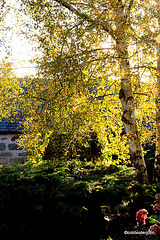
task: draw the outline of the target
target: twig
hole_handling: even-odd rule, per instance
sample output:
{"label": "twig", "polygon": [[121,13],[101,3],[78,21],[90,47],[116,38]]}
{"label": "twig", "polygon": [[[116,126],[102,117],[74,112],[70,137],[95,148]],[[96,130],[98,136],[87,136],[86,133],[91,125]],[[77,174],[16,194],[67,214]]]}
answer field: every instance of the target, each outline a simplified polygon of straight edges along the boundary
{"label": "twig", "polygon": [[156,222],[160,224],[160,221],[157,220],[150,217],[147,218],[153,220]]}

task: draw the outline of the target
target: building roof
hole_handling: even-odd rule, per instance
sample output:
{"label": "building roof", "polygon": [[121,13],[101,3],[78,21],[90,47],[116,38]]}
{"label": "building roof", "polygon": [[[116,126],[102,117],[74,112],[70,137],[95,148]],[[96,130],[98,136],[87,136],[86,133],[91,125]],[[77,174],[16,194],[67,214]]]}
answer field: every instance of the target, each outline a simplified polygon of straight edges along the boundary
{"label": "building roof", "polygon": [[[18,108],[17,113],[18,119],[17,121],[15,116],[13,120],[13,117],[12,119],[11,117],[12,120],[8,120],[8,119],[4,118],[2,119],[1,117],[0,124],[0,133],[18,132],[22,132],[23,128],[24,129],[21,123],[23,120],[24,119],[20,111],[20,107],[16,107]],[[25,95],[27,92],[27,87],[23,87]],[[24,80],[20,78],[18,80],[21,82]]]}
{"label": "building roof", "polygon": [[0,122],[0,133],[4,133],[17,132],[22,132],[23,128],[23,126],[19,123],[23,120],[21,119],[18,121],[15,120],[12,122],[8,120],[4,119],[3,118]]}

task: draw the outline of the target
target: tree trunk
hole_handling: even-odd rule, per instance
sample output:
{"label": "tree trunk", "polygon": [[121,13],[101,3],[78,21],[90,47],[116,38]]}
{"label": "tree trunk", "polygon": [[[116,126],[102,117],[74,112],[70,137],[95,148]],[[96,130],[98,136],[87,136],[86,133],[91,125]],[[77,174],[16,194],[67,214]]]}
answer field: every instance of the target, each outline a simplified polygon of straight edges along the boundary
{"label": "tree trunk", "polygon": [[148,183],[148,178],[146,166],[141,145],[136,121],[134,104],[134,100],[131,83],[130,64],[129,65],[127,46],[123,40],[123,44],[118,42],[118,49],[122,50],[118,50],[119,56],[121,59],[121,63],[120,63],[122,75],[121,84],[121,89],[119,93],[119,97],[121,101],[123,111],[122,120],[124,124],[125,130],[127,136],[129,147],[130,157],[131,161],[136,169],[138,170],[137,176],[137,180],[141,183]]}
{"label": "tree trunk", "polygon": [[121,101],[123,114],[122,112],[122,120],[124,124],[125,130],[127,137],[129,146],[130,158],[132,163],[137,170],[138,170],[137,175],[137,180],[141,183],[148,183],[148,175],[141,144],[135,115],[134,100],[132,89],[131,80],[131,76],[129,59],[127,38],[127,32],[128,26],[125,12],[124,11],[123,5],[119,5],[115,12],[116,16],[115,25],[116,23],[116,42],[118,55],[120,59],[121,77],[121,88],[119,93],[119,97]]}
{"label": "tree trunk", "polygon": [[[157,44],[156,49],[157,47],[157,91],[156,108],[156,151],[155,155],[154,172],[154,182],[160,182],[160,34],[156,40]],[[157,2],[157,9],[158,15],[157,13],[158,19],[158,25],[160,30],[160,7],[159,0]]]}

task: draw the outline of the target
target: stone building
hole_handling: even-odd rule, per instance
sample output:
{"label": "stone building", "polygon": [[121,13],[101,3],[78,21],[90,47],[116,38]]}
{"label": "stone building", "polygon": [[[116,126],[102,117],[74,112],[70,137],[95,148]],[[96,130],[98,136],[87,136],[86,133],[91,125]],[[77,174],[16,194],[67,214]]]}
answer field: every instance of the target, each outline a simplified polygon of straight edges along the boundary
{"label": "stone building", "polygon": [[25,154],[24,149],[20,148],[19,147],[17,141],[18,138],[22,131],[22,127],[20,126],[19,122],[9,122],[4,119],[1,121],[0,122],[0,164],[19,163],[24,163],[25,159]]}

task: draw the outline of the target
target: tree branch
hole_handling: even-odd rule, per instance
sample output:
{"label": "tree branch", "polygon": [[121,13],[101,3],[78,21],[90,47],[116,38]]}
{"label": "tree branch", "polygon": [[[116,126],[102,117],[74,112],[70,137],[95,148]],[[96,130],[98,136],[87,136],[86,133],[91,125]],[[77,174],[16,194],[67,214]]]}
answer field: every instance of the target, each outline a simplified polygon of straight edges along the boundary
{"label": "tree branch", "polygon": [[146,93],[133,92],[135,93],[132,94],[137,95],[143,95],[149,97],[150,97],[150,95]]}
{"label": "tree branch", "polygon": [[62,0],[55,0],[56,2],[60,4],[64,7],[66,8],[73,13],[85,21],[87,21],[89,23],[97,25],[97,24],[105,31],[112,36],[113,39],[116,40],[115,33],[115,32],[105,21],[105,24],[101,22],[98,20],[94,20],[88,16],[88,15],[81,12],[80,12],[76,9],[70,4]]}
{"label": "tree branch", "polygon": [[156,71],[157,71],[157,68],[152,66],[148,66],[142,65],[141,66],[137,66],[132,68],[133,69],[140,69],[141,68],[152,69]]}

